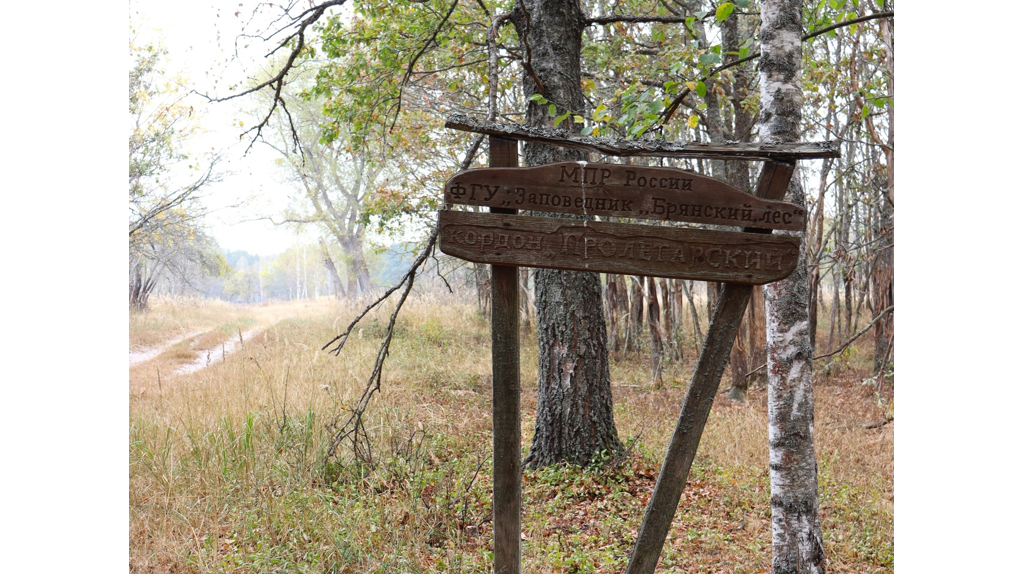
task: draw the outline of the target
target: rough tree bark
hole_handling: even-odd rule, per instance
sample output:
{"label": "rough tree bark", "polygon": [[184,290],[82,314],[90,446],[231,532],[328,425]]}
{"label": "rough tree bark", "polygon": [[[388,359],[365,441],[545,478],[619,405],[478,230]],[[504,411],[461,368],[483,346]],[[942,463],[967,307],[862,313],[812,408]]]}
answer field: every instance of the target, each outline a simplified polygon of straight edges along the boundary
{"label": "rough tree bark", "polygon": [[[813,434],[812,347],[809,336],[807,247],[803,242],[797,269],[789,278],[765,286],[769,396],[769,455],[772,521],[773,573],[821,573],[826,569],[818,510],[816,465]],[[801,73],[801,0],[763,0],[761,12],[761,117],[759,125],[760,139],[767,142],[794,142],[799,140],[802,102]],[[797,176],[790,181],[787,200],[802,205],[806,203]]]}
{"label": "rough tree bark", "polygon": [[[886,106],[888,121],[888,135],[883,147],[886,160],[886,189],[880,208],[880,235],[883,239],[873,277],[878,298],[876,305],[875,315],[882,310],[894,304],[894,238],[893,229],[894,201],[894,108],[891,101]],[[890,313],[877,323],[874,332],[875,339],[874,368],[875,375],[882,373],[894,355],[894,313]],[[891,23],[887,18],[880,22],[886,57],[886,77],[889,93],[894,95],[894,47]],[[872,137],[876,138],[876,131],[871,129]]]}
{"label": "rough tree bark", "polygon": [[[534,468],[564,461],[584,465],[592,462],[602,451],[615,452],[622,447],[614,423],[607,346],[607,337],[599,274],[539,269],[535,279],[538,345],[538,403],[534,436],[525,464]],[[515,4],[512,15],[524,58],[523,95],[541,94],[561,112],[585,109],[586,103],[581,88],[580,62],[584,15],[578,2],[571,0],[523,0]],[[524,165],[533,166],[562,161],[587,160],[584,152],[527,143],[524,147]],[[530,101],[525,120],[528,126],[549,126],[552,121],[545,106]]]}

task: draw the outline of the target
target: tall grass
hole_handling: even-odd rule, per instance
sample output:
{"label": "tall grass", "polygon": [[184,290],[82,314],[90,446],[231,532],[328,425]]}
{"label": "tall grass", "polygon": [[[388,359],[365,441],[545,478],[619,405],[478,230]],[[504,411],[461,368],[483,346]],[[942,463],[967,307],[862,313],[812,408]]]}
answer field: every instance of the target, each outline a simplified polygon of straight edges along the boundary
{"label": "tall grass", "polygon": [[[371,313],[337,358],[318,349],[350,322],[358,308],[325,300],[274,311],[267,328],[225,360],[192,374],[166,378],[129,398],[130,568],[139,572],[486,572],[491,558],[490,326],[470,305],[423,297],[411,300],[399,318],[380,393],[368,413],[374,455],[368,465],[339,450],[339,457],[324,460],[331,426],[362,393],[391,309]],[[524,572],[620,572],[631,548],[685,390],[688,367],[680,366],[676,382],[655,390],[642,357],[613,365],[616,424],[624,440],[632,439],[632,453],[591,469],[559,467],[524,473]],[[755,388],[747,405],[736,406],[718,398],[663,557],[661,572],[756,572],[770,568],[765,392]],[[816,386],[818,451],[826,548],[832,571],[892,571],[892,424],[867,431],[858,424],[879,418],[874,388],[850,380],[829,380]],[[523,449],[529,447],[536,405],[536,348],[531,334],[523,333]],[[256,310],[230,307],[218,318],[216,306],[167,310],[183,324],[225,324]]]}

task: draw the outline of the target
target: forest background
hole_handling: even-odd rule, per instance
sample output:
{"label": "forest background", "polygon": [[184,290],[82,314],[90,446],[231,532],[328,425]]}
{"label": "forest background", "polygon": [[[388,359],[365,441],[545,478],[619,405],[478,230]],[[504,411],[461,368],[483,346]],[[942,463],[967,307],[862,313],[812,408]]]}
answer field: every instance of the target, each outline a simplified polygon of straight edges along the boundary
{"label": "forest background", "polygon": [[[1015,85],[1001,60],[1015,50],[1010,24],[1021,15],[1018,6],[960,17],[954,7],[930,3],[926,8],[911,6],[901,26],[902,66],[900,97],[911,103],[901,110],[902,152],[898,182],[911,203],[900,215],[900,292],[907,294],[901,307],[901,420],[897,477],[900,519],[896,529],[901,563],[918,569],[991,568],[1009,564],[1008,548],[1023,533],[1018,513],[1024,510],[1015,471],[1020,431],[1013,421],[1022,396],[1018,375],[1007,360],[1018,348],[1021,313],[1010,289],[979,288],[980,270],[1004,269],[1016,237],[1008,220],[1022,208],[1012,140],[1024,125],[998,104],[1013,97]],[[110,191],[123,176],[121,117],[123,113],[123,9],[59,3],[45,33],[59,41],[41,42],[27,29],[3,38],[7,54],[32,53],[16,59],[10,75],[22,89],[7,89],[2,98],[13,119],[3,146],[9,221],[3,232],[13,272],[3,284],[5,300],[13,303],[3,354],[11,360],[9,405],[21,406],[0,425],[13,442],[6,481],[20,502],[5,502],[6,546],[19,549],[12,564],[38,570],[63,563],[52,554],[95,563],[124,564],[125,461],[123,450],[124,383],[123,224],[120,193]],[[14,7],[11,22],[31,22],[27,6]],[[975,18],[999,20],[983,27],[964,25]],[[28,270],[32,287],[14,280]],[[939,41],[962,37],[956,49]],[[931,552],[939,543],[952,552]],[[966,524],[986,524],[985,528],[961,528]]]}

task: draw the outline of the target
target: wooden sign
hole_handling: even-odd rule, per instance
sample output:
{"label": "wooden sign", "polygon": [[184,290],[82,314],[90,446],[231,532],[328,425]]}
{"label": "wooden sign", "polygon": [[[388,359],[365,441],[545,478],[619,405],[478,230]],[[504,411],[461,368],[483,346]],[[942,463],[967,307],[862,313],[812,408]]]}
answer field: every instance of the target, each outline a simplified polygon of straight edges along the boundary
{"label": "wooden sign", "polygon": [[758,198],[720,181],[681,169],[580,162],[565,162],[529,168],[486,168],[463,171],[450,178],[445,184],[445,203],[463,204],[513,209],[690,222],[754,228],[801,231],[805,229],[806,210],[795,204]]}
{"label": "wooden sign", "polygon": [[509,266],[522,266],[643,275],[747,284],[763,284],[786,277],[795,269],[799,252],[799,240],[794,237],[764,234],[599,222],[581,222],[556,218],[449,211],[441,211],[439,218],[439,246],[444,253],[470,261]]}

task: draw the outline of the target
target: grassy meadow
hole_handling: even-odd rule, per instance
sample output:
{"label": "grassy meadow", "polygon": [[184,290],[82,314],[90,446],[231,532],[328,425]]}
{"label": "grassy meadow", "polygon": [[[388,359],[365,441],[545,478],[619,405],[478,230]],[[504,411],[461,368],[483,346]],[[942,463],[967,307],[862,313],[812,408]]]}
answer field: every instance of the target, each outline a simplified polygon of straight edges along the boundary
{"label": "grassy meadow", "polygon": [[[240,306],[212,301],[156,299],[148,312],[130,314],[129,348],[162,352],[129,367],[129,556],[131,572],[488,572],[491,558],[490,326],[472,304],[425,294],[409,300],[398,319],[380,391],[368,412],[373,464],[355,461],[346,449],[324,464],[332,430],[363,391],[393,306],[368,315],[338,357],[319,349],[345,327],[362,307],[331,300]],[[668,365],[662,385],[651,384],[647,355],[628,356],[611,364],[616,426],[629,451],[592,468],[557,467],[523,472],[523,572],[621,572],[625,567],[697,356],[691,344],[683,363]],[[815,390],[815,427],[822,526],[829,572],[892,572],[894,568],[893,422],[873,429],[862,426],[891,414],[891,385],[864,384],[871,346],[868,336],[837,359],[827,374],[819,368]],[[659,566],[659,572],[769,572],[771,561],[766,389],[754,387],[746,404],[733,404],[721,393],[715,403]],[[523,453],[529,448],[536,405],[536,344],[534,332],[522,333]],[[200,369],[176,374],[183,366],[199,362]]]}

